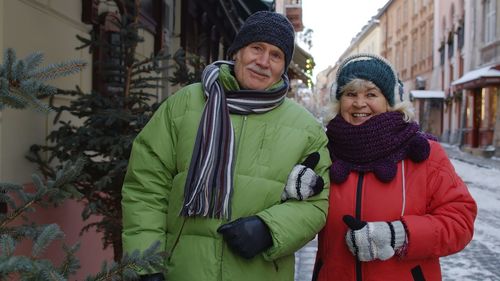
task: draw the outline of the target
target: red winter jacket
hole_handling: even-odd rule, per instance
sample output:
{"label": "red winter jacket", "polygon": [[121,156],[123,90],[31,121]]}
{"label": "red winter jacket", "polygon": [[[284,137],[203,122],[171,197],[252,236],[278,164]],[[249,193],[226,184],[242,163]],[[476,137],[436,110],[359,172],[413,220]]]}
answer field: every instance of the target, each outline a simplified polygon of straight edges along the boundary
{"label": "red winter jacket", "polygon": [[[319,236],[319,243],[315,271],[319,281],[396,281],[417,280],[436,281],[441,280],[441,273],[439,258],[460,251],[471,241],[473,234],[473,226],[477,211],[477,207],[466,186],[456,173],[444,150],[438,143],[430,141],[431,151],[429,158],[421,163],[415,163],[408,159],[398,163],[398,174],[390,183],[384,183],[378,180],[372,172],[366,173],[351,172],[347,180],[340,184],[332,183],[330,188],[329,211],[326,224]],[[407,230],[407,249],[402,257],[395,256],[386,261],[358,262],[346,246],[345,235],[348,228],[343,222],[342,217],[348,214],[358,217],[365,221],[385,221],[402,220]],[[404,171],[405,187],[403,191],[402,166],[404,162]]]}

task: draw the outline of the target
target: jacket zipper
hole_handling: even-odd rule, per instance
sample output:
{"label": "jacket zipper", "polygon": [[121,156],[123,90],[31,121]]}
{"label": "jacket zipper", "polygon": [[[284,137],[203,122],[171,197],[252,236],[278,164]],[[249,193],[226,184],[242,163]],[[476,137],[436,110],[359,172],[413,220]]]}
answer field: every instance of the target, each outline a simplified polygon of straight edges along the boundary
{"label": "jacket zipper", "polygon": [[[247,117],[247,115],[244,115],[242,119],[241,126],[241,130],[239,136],[239,140],[238,138],[235,154],[235,158],[238,155],[241,142],[242,138],[243,140],[244,131],[246,127]],[[273,260],[273,264],[276,272],[278,272],[279,271],[279,267],[277,261],[275,260]],[[262,147],[262,142],[261,145]],[[238,159],[237,157],[236,159]]]}
{"label": "jacket zipper", "polygon": [[239,154],[239,150],[242,138],[243,138],[244,132],[245,126],[246,128],[247,115],[244,115],[241,122],[241,130],[239,135],[239,139],[237,140],[237,144],[235,152],[235,156],[237,160],[238,159],[237,156]]}
{"label": "jacket zipper", "polygon": [[[361,220],[362,197],[362,191],[364,176],[364,172],[359,172],[359,174],[356,192],[356,204],[355,217],[359,220]],[[359,261],[356,257],[356,281],[362,281],[362,272],[361,268],[362,266],[361,261]]]}
{"label": "jacket zipper", "polygon": [[[242,119],[241,117],[241,130],[237,139],[235,139],[236,144],[235,147],[235,151],[234,158],[237,160],[235,161],[237,162],[233,163],[234,167],[234,171],[236,171],[237,165],[237,163],[239,163],[238,158],[240,147],[241,142],[243,138],[245,127],[246,127],[247,115],[244,115]],[[234,178],[233,176],[233,180],[234,182]],[[236,136],[234,137],[236,138]]]}
{"label": "jacket zipper", "polygon": [[183,220],[181,227],[181,228],[178,233],[174,242],[174,244],[171,249],[169,253],[168,261],[170,261],[170,260],[173,255],[173,253],[179,241],[181,235],[183,231],[183,229],[187,219],[187,217],[184,217]]}
{"label": "jacket zipper", "polygon": [[[237,157],[239,150],[240,144],[243,136],[245,125],[247,120],[247,116],[245,115],[244,115],[241,121],[241,130],[239,136],[237,140],[235,139],[236,144],[235,149],[235,153],[234,158],[235,156],[236,161],[238,161],[238,157]],[[222,277],[223,267],[223,263],[222,263],[224,255],[224,241],[222,241],[221,246],[221,253],[220,270],[220,274]],[[236,170],[236,163],[234,163],[235,170]],[[234,178],[233,176],[233,180],[234,182]],[[231,220],[231,218],[228,219]]]}

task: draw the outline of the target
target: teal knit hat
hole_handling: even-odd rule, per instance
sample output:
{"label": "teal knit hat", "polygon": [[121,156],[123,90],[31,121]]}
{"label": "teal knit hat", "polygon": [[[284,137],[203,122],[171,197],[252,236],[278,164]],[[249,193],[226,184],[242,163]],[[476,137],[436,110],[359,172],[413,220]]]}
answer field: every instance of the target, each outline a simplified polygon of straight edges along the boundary
{"label": "teal knit hat", "polygon": [[288,67],[293,55],[295,43],[294,41],[295,33],[293,26],[289,20],[283,15],[275,12],[265,11],[258,11],[247,18],[245,22],[241,27],[234,40],[227,52],[228,58],[232,59],[232,56],[240,49],[251,43],[258,42],[265,42],[275,46],[282,50],[285,56],[285,72]]}
{"label": "teal knit hat", "polygon": [[379,56],[371,54],[358,54],[346,58],[340,65],[337,72],[335,96],[337,100],[340,100],[342,87],[349,83],[352,80],[357,78],[360,79],[367,80],[375,84],[382,92],[391,107],[395,102],[395,93],[400,94],[400,84],[397,75],[392,66],[387,60]]}

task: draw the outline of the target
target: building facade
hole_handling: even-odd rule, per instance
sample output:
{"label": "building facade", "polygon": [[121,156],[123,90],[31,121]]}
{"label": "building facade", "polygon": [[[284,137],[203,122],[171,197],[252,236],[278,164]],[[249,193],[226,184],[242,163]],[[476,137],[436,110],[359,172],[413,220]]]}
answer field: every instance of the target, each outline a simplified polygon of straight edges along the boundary
{"label": "building facade", "polygon": [[434,14],[435,10],[434,1],[426,0],[394,0],[389,2],[383,7],[379,16],[382,38],[381,55],[393,63],[404,86],[404,94],[403,99],[413,101],[415,108],[416,118],[423,130],[436,136],[440,137],[443,129],[442,111],[444,94],[432,83],[434,44]]}
{"label": "building facade", "polygon": [[466,14],[465,11],[464,0],[455,0],[451,1],[436,1],[435,24],[434,29],[435,33],[434,44],[434,77],[433,81],[439,90],[440,88],[445,94],[443,114],[443,132],[441,136],[441,140],[449,143],[456,144],[460,143],[461,133],[461,128],[463,125],[463,120],[462,93],[453,89],[451,83],[460,77],[464,74],[464,62],[469,50],[465,46],[465,30],[464,26]]}
{"label": "building facade", "polygon": [[488,157],[493,155],[500,156],[500,114],[498,110],[500,106],[499,102],[500,88],[500,30],[498,26],[500,21],[500,4],[498,0],[489,0],[479,1],[465,0],[464,45],[464,71],[462,76],[451,82],[451,90],[461,97],[462,107],[462,123],[460,127],[460,144],[463,149],[470,152]]}

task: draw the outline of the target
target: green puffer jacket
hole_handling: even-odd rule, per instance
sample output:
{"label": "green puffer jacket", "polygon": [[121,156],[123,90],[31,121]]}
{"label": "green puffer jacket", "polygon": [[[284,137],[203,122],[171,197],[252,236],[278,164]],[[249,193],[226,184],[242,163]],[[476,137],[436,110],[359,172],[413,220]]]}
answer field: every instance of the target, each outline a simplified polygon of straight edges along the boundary
{"label": "green puffer jacket", "polygon": [[[328,205],[328,189],[329,185],[328,168],[331,163],[326,147],[327,139],[322,127],[305,109],[288,99],[277,108],[265,114],[230,115],[235,133],[235,159],[234,185],[231,208],[232,220],[246,216],[257,215],[265,221],[272,234],[273,246],[260,255],[248,260],[234,254],[216,230],[225,220],[195,217],[185,218],[179,215],[183,201],[184,187],[199,123],[205,102],[200,84],[193,84],[182,89],[164,102],[135,140],[122,193],[123,223],[123,244],[125,253],[138,249],[142,251],[158,240],[170,256],[165,261],[168,281],[231,281],[294,280],[294,252],[312,239],[325,223]],[[287,177],[294,165],[301,162],[311,153],[319,150],[321,158],[315,170],[325,181],[324,192],[305,201],[289,200],[281,204],[280,199]]]}

